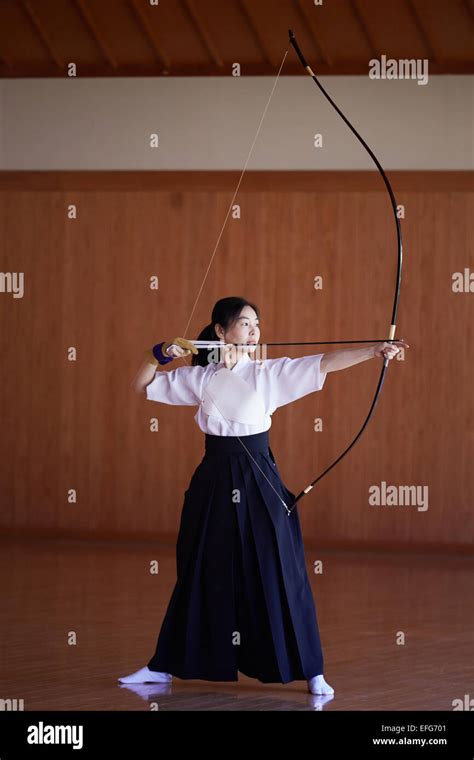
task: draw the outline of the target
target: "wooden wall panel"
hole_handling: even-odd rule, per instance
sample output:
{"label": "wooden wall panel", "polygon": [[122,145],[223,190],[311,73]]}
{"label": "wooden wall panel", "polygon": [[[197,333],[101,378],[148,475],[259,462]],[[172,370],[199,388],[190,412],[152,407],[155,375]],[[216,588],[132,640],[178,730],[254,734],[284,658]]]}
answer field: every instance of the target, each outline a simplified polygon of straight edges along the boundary
{"label": "wooden wall panel", "polygon": [[[96,172],[5,172],[0,175],[0,272],[25,272],[24,298],[0,292],[1,412],[1,532],[7,534],[156,540],[176,536],[184,491],[203,454],[204,437],[193,420],[196,408],[156,404],[134,394],[130,386],[144,351],[154,343],[182,333],[190,315],[236,184],[237,173]],[[355,449],[299,505],[307,545],[472,551],[474,530],[472,461],[474,457],[473,334],[474,293],[453,294],[451,273],[473,267],[474,183],[472,173],[390,173],[398,201],[406,207],[403,223],[405,258],[398,331],[411,345],[404,362],[392,361],[375,416]],[[388,334],[396,264],[393,220],[380,178],[373,172],[330,173],[248,172],[239,193],[242,219],[229,220],[192,320],[191,339],[208,322],[213,302],[226,295],[242,294],[261,305],[263,342],[379,338]],[[325,388],[275,412],[270,440],[285,482],[294,491],[302,489],[345,448],[363,421],[377,383],[380,362],[374,360],[328,376]],[[368,488],[384,481],[392,485],[429,486],[429,508],[368,506]],[[268,354],[296,356],[325,350],[287,347]],[[312,279],[319,274],[325,279],[323,291],[314,291]],[[77,204],[78,219],[67,220],[67,205]],[[77,347],[78,361],[67,362],[67,347]],[[77,488],[78,503],[68,504],[67,490]],[[323,432],[313,432],[314,417],[323,417]],[[149,278],[159,275],[159,291],[149,290]],[[159,418],[159,433],[149,432],[151,417]]]}

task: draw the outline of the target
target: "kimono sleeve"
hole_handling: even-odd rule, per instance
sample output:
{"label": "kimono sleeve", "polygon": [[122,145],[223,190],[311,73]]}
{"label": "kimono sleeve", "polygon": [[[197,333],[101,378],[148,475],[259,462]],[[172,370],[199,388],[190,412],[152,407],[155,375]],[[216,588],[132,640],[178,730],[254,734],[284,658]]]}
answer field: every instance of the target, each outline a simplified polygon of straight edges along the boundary
{"label": "kimono sleeve", "polygon": [[324,385],[327,373],[321,371],[321,361],[324,354],[319,354],[296,358],[285,357],[268,361],[268,374],[270,389],[270,400],[272,408],[277,408],[296,400],[310,393],[321,390]]}
{"label": "kimono sleeve", "polygon": [[168,404],[179,405],[199,405],[201,402],[201,390],[203,373],[204,367],[198,365],[194,366],[186,366],[180,367],[174,370],[162,371],[158,371],[155,375],[154,379],[146,386],[146,398],[149,400]]}

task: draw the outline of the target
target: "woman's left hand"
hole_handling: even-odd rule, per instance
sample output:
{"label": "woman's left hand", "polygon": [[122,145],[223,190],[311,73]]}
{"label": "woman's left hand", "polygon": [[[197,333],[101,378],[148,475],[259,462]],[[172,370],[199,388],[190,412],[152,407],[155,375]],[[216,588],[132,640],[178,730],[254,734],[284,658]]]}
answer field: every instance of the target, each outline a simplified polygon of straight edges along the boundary
{"label": "woman's left hand", "polygon": [[408,343],[402,339],[391,343],[387,342],[379,343],[374,346],[374,356],[379,357],[387,358],[390,360],[394,358],[400,351],[402,346],[404,349],[409,347]]}

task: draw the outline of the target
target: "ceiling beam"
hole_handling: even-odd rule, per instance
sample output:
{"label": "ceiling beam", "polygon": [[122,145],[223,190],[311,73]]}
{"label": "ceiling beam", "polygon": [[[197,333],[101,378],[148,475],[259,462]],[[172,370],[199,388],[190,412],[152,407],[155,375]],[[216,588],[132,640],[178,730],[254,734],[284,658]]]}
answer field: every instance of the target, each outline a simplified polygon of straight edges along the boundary
{"label": "ceiling beam", "polygon": [[358,7],[355,0],[349,0],[348,4],[352,11],[358,25],[370,49],[370,53],[375,56],[378,55],[378,50],[369,32]]}
{"label": "ceiling beam", "polygon": [[203,23],[196,11],[192,3],[192,0],[182,0],[182,6],[186,12],[199,37],[200,37],[211,58],[217,66],[224,68],[224,63],[216,47],[213,43],[210,36]]}
{"label": "ceiling beam", "polygon": [[118,66],[117,60],[114,58],[101,34],[100,34],[95,25],[92,17],[88,9],[84,4],[84,0],[73,0],[73,3],[86,26],[91,33],[104,57],[111,68],[116,69]]}
{"label": "ceiling beam", "polygon": [[429,37],[427,29],[423,25],[422,20],[414,3],[412,0],[406,0],[407,6],[415,23],[417,29],[428,51],[429,58],[438,64],[442,64],[442,59],[438,52],[435,49]]}
{"label": "ceiling beam", "polygon": [[251,33],[264,61],[277,69],[279,64],[272,60],[267,50],[262,37],[253,21],[253,20],[246,6],[245,0],[236,0],[237,6],[241,13]]}
{"label": "ceiling beam", "polygon": [[333,66],[333,61],[328,52],[326,45],[322,43],[319,33],[316,32],[315,27],[316,26],[314,17],[302,3],[301,0],[294,0],[295,9],[301,17],[317,51],[323,63],[329,66]]}
{"label": "ceiling beam", "polygon": [[55,63],[58,69],[60,69],[64,73],[65,65],[56,52],[52,43],[39,19],[27,0],[20,0],[20,6],[27,16],[33,28],[41,40],[48,53]]}
{"label": "ceiling beam", "polygon": [[155,33],[142,7],[138,4],[138,0],[129,0],[129,4],[133,11],[143,34],[151,45],[156,55],[166,69],[171,69],[171,60],[156,38]]}

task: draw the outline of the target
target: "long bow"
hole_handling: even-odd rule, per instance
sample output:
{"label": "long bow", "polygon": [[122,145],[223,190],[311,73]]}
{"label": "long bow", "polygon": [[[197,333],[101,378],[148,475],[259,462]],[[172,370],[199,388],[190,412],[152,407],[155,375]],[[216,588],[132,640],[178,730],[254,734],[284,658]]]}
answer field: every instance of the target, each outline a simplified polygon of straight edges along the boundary
{"label": "long bow", "polygon": [[[389,195],[396,225],[397,237],[398,263],[394,299],[388,339],[389,343],[395,340],[396,320],[400,293],[402,262],[402,241],[400,223],[397,214],[397,206],[394,194],[388,179],[380,163],[373,152],[326,92],[307,63],[298,45],[293,32],[289,29],[289,38],[303,66],[313,79],[319,88],[367,151],[375,163],[383,179]],[[300,499],[312,490],[315,484],[334,468],[353,447],[364,431],[376,407],[384,381],[389,360],[385,357],[373,400],[368,413],[359,431],[351,442],[344,450],[329,466],[298,494],[291,505],[287,505],[258,464],[239,436],[236,436],[248,455],[254,462],[285,508],[289,517]],[[255,136],[230,204],[208,266],[183,335],[187,335],[189,326],[220,241],[256,142],[288,52],[289,46],[284,56],[263,113]],[[362,341],[329,341],[323,344],[378,342],[366,340]],[[270,343],[266,345],[304,345],[303,343],[297,344]],[[324,342],[311,343],[316,345]],[[225,419],[220,409],[216,407]]]}
{"label": "long bow", "polygon": [[[396,323],[400,293],[403,253],[402,248],[402,238],[400,221],[397,214],[397,203],[390,183],[379,161],[369,146],[334,102],[319,81],[304,57],[293,33],[289,29],[289,38],[303,67],[313,79],[317,86],[354,134],[369,154],[381,175],[388,193],[395,223],[397,240],[397,271],[388,340],[395,340]],[[298,494],[290,510],[291,511],[302,496],[308,493],[329,471],[333,469],[352,448],[361,436],[365,429],[376,407],[381,392],[389,362],[389,358],[385,358],[373,400],[368,413],[360,429],[352,441],[340,455],[319,475],[304,489]]]}

